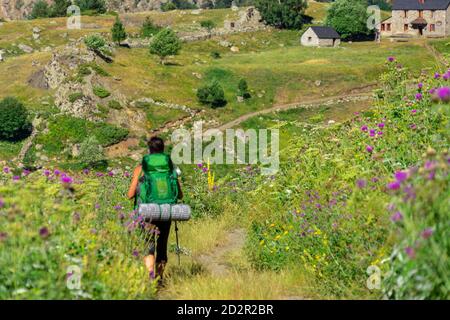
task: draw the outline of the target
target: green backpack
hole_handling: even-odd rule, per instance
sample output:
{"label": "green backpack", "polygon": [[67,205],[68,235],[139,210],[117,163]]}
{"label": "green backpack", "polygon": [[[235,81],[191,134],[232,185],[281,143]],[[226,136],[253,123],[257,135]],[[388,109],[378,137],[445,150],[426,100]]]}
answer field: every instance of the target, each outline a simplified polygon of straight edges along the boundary
{"label": "green backpack", "polygon": [[143,157],[142,164],[143,176],[141,177],[136,199],[136,206],[142,203],[171,204],[175,204],[177,201],[179,193],[177,179],[177,174],[169,155],[162,153],[150,154]]}

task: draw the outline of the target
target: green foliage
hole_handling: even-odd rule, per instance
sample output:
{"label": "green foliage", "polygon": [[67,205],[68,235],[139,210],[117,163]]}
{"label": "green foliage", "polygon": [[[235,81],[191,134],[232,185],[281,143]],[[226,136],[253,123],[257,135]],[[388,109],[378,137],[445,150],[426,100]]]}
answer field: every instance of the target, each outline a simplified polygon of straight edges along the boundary
{"label": "green foliage", "polygon": [[72,3],[71,0],[54,0],[52,5],[51,8],[51,16],[54,17],[63,17],[67,15],[67,9],[71,4]]}
{"label": "green foliage", "polygon": [[105,158],[102,147],[99,142],[95,136],[90,136],[83,141],[80,145],[80,153],[78,159],[83,163],[85,167],[91,167],[100,162],[104,160]]}
{"label": "green foliage", "polygon": [[172,11],[177,9],[176,5],[173,2],[169,1],[161,5],[161,10],[164,12]]}
{"label": "green foliage", "polygon": [[31,19],[44,18],[50,17],[51,13],[51,9],[47,2],[44,0],[38,0],[38,1],[34,3],[30,16]]}
{"label": "green foliage", "polygon": [[127,34],[124,27],[123,23],[120,21],[119,17],[116,17],[116,19],[111,31],[113,41],[120,45],[121,41],[125,40],[127,38]]}
{"label": "green foliage", "polygon": [[120,104],[121,103],[115,100],[112,100],[108,102],[108,107],[114,109],[119,110],[123,109],[122,105]]}
{"label": "green foliage", "polygon": [[161,29],[160,27],[154,24],[150,17],[146,17],[145,21],[144,21],[140,31],[141,36],[145,38],[149,38],[153,36],[158,33]]}
{"label": "green foliage", "polygon": [[36,138],[36,144],[42,144],[46,152],[51,155],[58,155],[63,151],[67,144],[77,144],[83,142],[87,136],[95,136],[99,142],[99,144],[105,147],[118,143],[126,138],[129,133],[127,129],[122,128],[102,122],[93,122],[78,118],[67,116],[59,116],[50,120],[48,125],[49,131],[46,133],[39,134]]}
{"label": "green foliage", "polygon": [[15,98],[11,97],[7,97],[0,101],[0,140],[19,140],[24,138],[30,133],[31,129],[31,124],[29,120],[29,115],[27,110],[23,104]]}
{"label": "green foliage", "polygon": [[213,108],[224,107],[227,103],[224,91],[220,84],[217,80],[213,80],[211,83],[207,84],[202,87],[198,89],[197,94],[198,99],[200,103],[211,106]]}
{"label": "green foliage", "polygon": [[212,51],[214,52],[211,52],[211,57],[214,59],[220,59],[221,57],[221,56],[220,52],[216,51]]}
{"label": "green foliage", "polygon": [[216,23],[214,21],[210,20],[205,20],[200,22],[201,27],[206,29],[209,33],[216,27]]}
{"label": "green foliage", "polygon": [[101,36],[97,34],[93,34],[88,36],[87,36],[84,38],[84,42],[89,49],[95,51],[102,51],[106,46],[106,40]]}
{"label": "green foliage", "polygon": [[177,55],[181,48],[181,42],[173,30],[169,28],[165,28],[158,33],[154,38],[150,46],[150,53],[160,56],[161,64],[165,64],[165,57],[173,55]]}
{"label": "green foliage", "polygon": [[71,94],[70,94],[68,98],[71,103],[73,103],[78,100],[84,98],[84,96],[82,92],[76,92]]}
{"label": "green foliage", "polygon": [[238,87],[238,92],[239,96],[244,97],[242,98],[247,99],[251,98],[251,95],[248,88],[248,85],[246,80],[242,78],[239,82]]}
{"label": "green foliage", "polygon": [[104,0],[77,0],[76,3],[80,8],[83,13],[90,11],[91,13],[100,14],[105,13],[106,11],[106,5]]}
{"label": "green foliage", "polygon": [[105,88],[101,86],[95,86],[93,89],[93,93],[98,97],[103,99],[104,98],[109,97],[111,93]]}
{"label": "green foliage", "polygon": [[282,0],[278,1],[268,0],[256,0],[255,6],[259,11],[264,21],[268,24],[274,26],[278,28],[295,29],[300,29],[304,22],[304,13],[307,7],[307,1],[303,0]]}
{"label": "green foliage", "polygon": [[367,27],[367,23],[369,16],[367,12],[367,2],[364,0],[336,0],[329,8],[326,20],[326,24],[332,27],[341,35],[342,39],[356,39],[362,36],[367,36],[371,31]]}

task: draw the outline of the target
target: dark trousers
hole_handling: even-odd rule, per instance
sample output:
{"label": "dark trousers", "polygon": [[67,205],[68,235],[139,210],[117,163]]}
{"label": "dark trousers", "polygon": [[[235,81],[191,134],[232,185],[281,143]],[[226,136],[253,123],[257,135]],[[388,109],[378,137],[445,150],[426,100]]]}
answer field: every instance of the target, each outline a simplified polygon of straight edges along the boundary
{"label": "dark trousers", "polygon": [[149,251],[148,251],[150,255],[156,255],[156,263],[166,262],[168,261],[167,252],[167,248],[168,240],[170,232],[171,225],[171,221],[160,221],[156,222],[153,222],[151,228],[144,230],[145,234],[145,239],[149,246]]}

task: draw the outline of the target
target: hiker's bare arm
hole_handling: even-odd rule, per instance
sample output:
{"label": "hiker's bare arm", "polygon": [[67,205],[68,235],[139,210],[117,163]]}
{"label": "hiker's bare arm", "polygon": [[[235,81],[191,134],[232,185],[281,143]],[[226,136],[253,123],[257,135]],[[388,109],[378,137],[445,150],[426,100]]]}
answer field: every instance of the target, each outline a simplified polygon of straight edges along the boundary
{"label": "hiker's bare arm", "polygon": [[133,173],[131,184],[128,193],[128,197],[129,199],[133,199],[135,197],[136,193],[136,191],[139,180],[142,170],[142,166],[140,165],[137,167],[136,167]]}
{"label": "hiker's bare arm", "polygon": [[183,199],[183,194],[182,190],[181,183],[180,179],[177,179],[178,188],[179,190],[178,199],[181,200]]}

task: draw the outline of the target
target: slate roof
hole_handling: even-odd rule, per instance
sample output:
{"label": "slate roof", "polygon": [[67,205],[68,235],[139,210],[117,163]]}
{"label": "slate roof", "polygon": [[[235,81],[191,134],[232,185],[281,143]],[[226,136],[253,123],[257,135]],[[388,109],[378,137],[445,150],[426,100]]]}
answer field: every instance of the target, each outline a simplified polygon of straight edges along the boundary
{"label": "slate roof", "polygon": [[450,5],[450,0],[424,0],[424,3],[420,3],[419,0],[393,0],[392,10],[446,10]]}
{"label": "slate roof", "polygon": [[331,27],[321,26],[312,26],[311,28],[318,37],[320,39],[340,39],[340,35],[337,33],[335,29]]}

